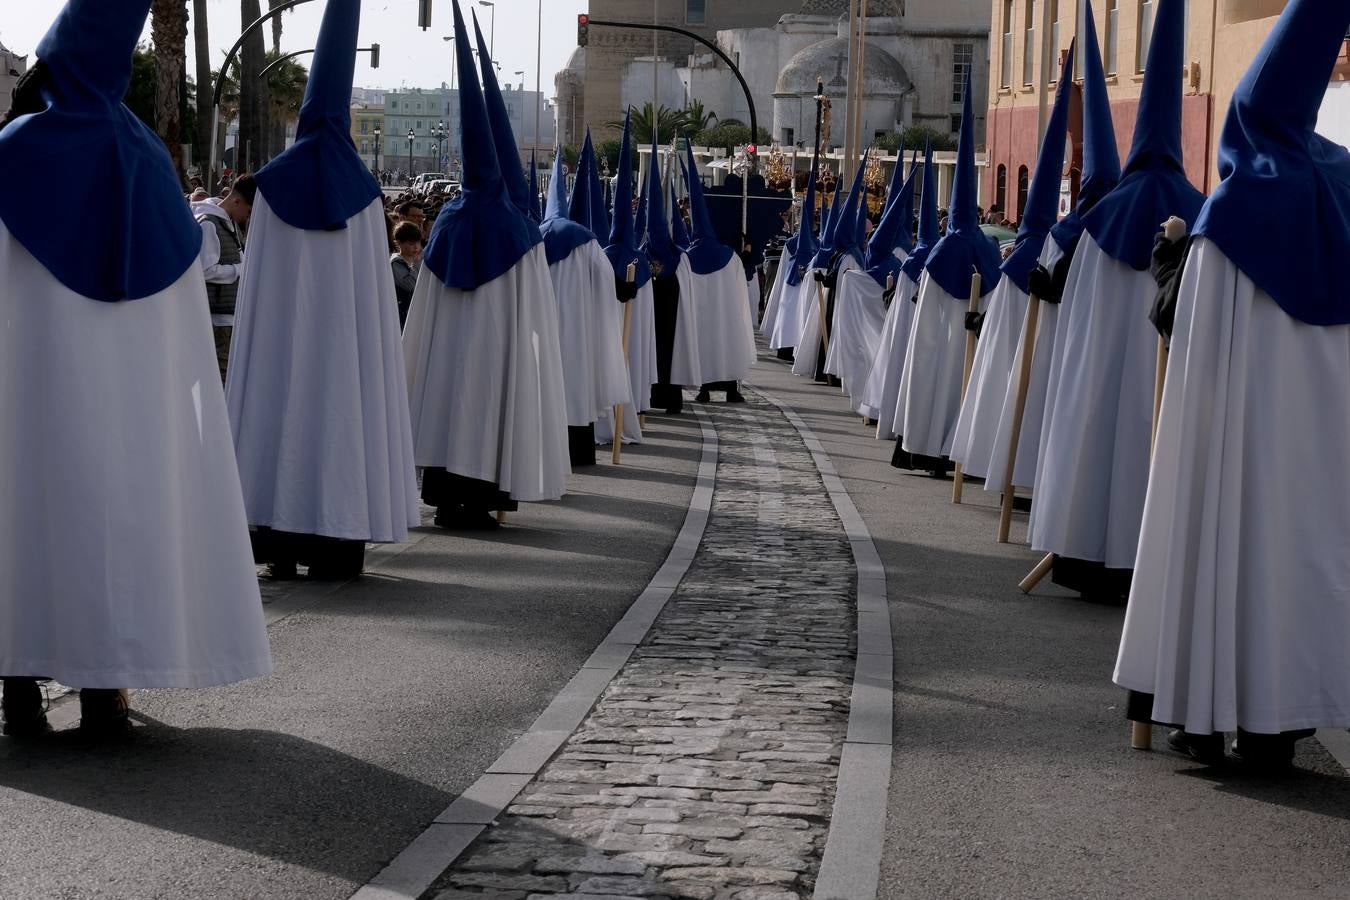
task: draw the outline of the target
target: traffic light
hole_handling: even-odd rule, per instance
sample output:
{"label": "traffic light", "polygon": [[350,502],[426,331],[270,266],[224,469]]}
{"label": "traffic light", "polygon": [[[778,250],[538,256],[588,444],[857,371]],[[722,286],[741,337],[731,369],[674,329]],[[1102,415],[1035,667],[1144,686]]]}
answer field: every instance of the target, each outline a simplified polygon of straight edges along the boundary
{"label": "traffic light", "polygon": [[418,9],[418,25],[424,31],[430,28],[432,20],[432,0],[419,0]]}
{"label": "traffic light", "polygon": [[380,43],[372,43],[370,50],[371,54],[370,65],[372,69],[378,69],[380,65]]}
{"label": "traffic light", "polygon": [[588,45],[589,17],[586,13],[577,15],[577,40],[578,46],[584,47]]}

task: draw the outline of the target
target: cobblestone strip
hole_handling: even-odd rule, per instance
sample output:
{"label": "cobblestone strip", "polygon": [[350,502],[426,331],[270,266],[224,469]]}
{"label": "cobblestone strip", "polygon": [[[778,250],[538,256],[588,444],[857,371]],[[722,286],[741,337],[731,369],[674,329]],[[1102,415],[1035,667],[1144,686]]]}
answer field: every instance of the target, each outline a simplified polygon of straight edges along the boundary
{"label": "cobblestone strip", "polygon": [[840,760],[847,734],[854,665],[854,566],[848,539],[805,444],[778,412],[759,400],[746,405],[707,407],[717,426],[721,451],[711,516],[692,566],[650,631],[555,758],[524,786],[513,802],[424,896],[435,900],[628,897],[715,900],[790,900],[811,895],[826,842]]}

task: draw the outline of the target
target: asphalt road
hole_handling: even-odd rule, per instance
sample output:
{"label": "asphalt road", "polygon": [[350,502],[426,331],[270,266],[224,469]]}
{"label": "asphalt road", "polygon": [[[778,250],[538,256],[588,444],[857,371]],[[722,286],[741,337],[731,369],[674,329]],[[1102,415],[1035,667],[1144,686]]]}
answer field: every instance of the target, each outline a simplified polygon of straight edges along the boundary
{"label": "asphalt road", "polygon": [[370,556],[371,574],[334,592],[301,584],[267,604],[276,673],[265,679],[212,690],[137,692],[132,702],[145,723],[129,748],[83,749],[68,731],[37,745],[0,741],[0,898],[346,898],[408,844],[526,728],[585,660],[662,563],[686,514],[701,446],[698,421],[689,415],[677,418],[649,417],[649,443],[627,449],[620,470],[606,463],[572,477],[568,496],[558,503],[524,504],[504,531],[468,537],[424,527],[408,549],[388,548]]}
{"label": "asphalt road", "polygon": [[1129,749],[1122,692],[1110,682],[1124,608],[1084,603],[1046,581],[1029,597],[1015,587],[1040,557],[1024,545],[1026,515],[1015,517],[1012,544],[996,544],[996,496],[968,483],[962,507],[951,504],[951,483],[890,468],[891,443],[876,440],[838,391],[791,376],[784,363],[762,361],[752,381],[796,408],[829,451],[886,564],[896,663],[895,748],[880,895],[884,898],[1152,897],[1221,898],[1346,898],[1350,892],[1350,777],[1314,742],[1302,741],[1297,775],[1270,780],[1204,768],[1162,749],[1146,754]]}

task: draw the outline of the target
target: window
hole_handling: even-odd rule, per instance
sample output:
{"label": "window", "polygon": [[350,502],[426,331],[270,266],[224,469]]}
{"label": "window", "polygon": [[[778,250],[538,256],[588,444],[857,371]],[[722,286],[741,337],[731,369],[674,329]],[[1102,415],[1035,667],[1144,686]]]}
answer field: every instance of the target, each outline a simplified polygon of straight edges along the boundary
{"label": "window", "polygon": [[706,24],[706,0],[686,0],[686,23],[693,25],[701,25]]}
{"label": "window", "polygon": [[1003,164],[998,164],[996,172],[995,205],[1001,210],[1006,210],[1007,182],[1007,167]]}
{"label": "window", "polygon": [[1029,188],[1029,171],[1027,166],[1024,165],[1019,167],[1018,171],[1017,194],[1017,220],[1020,221],[1023,216]]}
{"label": "window", "polygon": [[1151,40],[1154,18],[1154,7],[1153,0],[1142,0],[1139,7],[1136,49],[1136,72],[1141,73],[1145,70]]}
{"label": "window", "polygon": [[952,92],[952,103],[962,103],[967,76],[971,70],[973,55],[973,43],[965,42],[958,42],[953,45]]}
{"label": "window", "polygon": [[369,143],[366,141],[361,141],[361,153],[365,154],[369,152]]}
{"label": "window", "polygon": [[1004,88],[1011,88],[1013,45],[1013,0],[1004,0],[1003,7],[1002,37],[1000,62],[1001,66],[1000,86]]}
{"label": "window", "polygon": [[392,99],[389,102],[389,109],[394,112],[397,108],[397,101]]}
{"label": "window", "polygon": [[362,119],[360,125],[360,132],[363,136],[369,133],[369,121]]}
{"label": "window", "polygon": [[1049,38],[1051,55],[1050,60],[1050,70],[1047,74],[1049,84],[1056,84],[1058,80],[1058,69],[1057,56],[1059,45],[1060,26],[1059,17],[1059,0],[1047,0],[1050,4],[1050,17],[1051,21]]}
{"label": "window", "polygon": [[784,128],[782,142],[790,146],[795,146],[795,130],[792,128]]}
{"label": "window", "polygon": [[950,133],[954,136],[958,136],[961,130],[962,116],[958,114],[954,114],[950,116]]}
{"label": "window", "polygon": [[1023,85],[1028,86],[1033,85],[1035,50],[1035,3],[1031,0],[1027,0],[1024,15],[1023,78]]}
{"label": "window", "polygon": [[1105,73],[1109,75],[1117,74],[1117,46],[1119,27],[1119,17],[1118,0],[1107,0],[1105,47]]}
{"label": "window", "polygon": [[416,120],[415,129],[420,131],[423,127],[423,120]]}

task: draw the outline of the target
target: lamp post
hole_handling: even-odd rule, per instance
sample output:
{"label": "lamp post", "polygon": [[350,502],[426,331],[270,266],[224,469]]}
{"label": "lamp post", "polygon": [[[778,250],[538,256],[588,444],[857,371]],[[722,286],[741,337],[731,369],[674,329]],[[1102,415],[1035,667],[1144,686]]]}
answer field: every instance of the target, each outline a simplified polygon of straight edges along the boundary
{"label": "lamp post", "polygon": [[488,7],[491,11],[490,30],[490,54],[495,57],[495,3],[490,0],[478,0],[480,6]]}
{"label": "lamp post", "polygon": [[382,127],[378,124],[374,126],[373,132],[375,144],[374,149],[374,168],[378,179],[380,166],[379,164],[380,146],[382,131]]}
{"label": "lamp post", "polygon": [[436,127],[434,134],[437,142],[437,149],[436,168],[439,169],[443,155],[443,145],[446,135],[446,129],[443,121],[438,121]]}
{"label": "lamp post", "polygon": [[414,131],[410,129],[407,135],[409,147],[409,169],[408,173],[410,185],[412,178],[414,165],[413,158],[413,147],[415,135]]}

